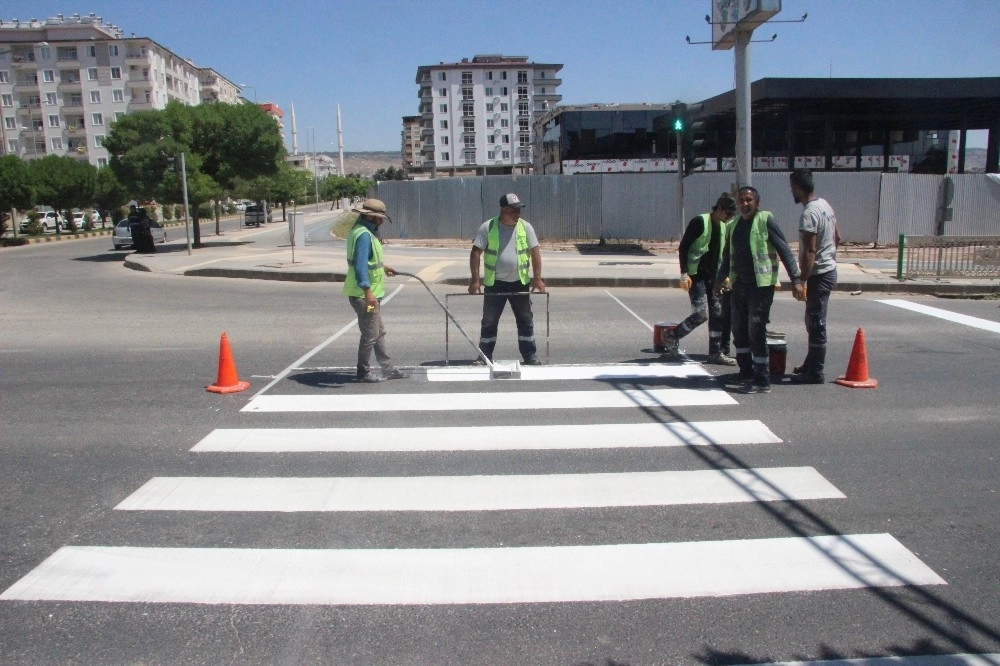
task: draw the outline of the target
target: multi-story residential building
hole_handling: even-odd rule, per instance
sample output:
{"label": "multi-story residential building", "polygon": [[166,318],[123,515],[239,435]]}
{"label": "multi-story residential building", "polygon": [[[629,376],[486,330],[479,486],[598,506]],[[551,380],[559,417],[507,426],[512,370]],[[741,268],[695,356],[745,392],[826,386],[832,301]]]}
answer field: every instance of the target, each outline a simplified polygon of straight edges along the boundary
{"label": "multi-story residential building", "polygon": [[410,173],[420,167],[422,146],[422,133],[423,120],[421,116],[403,116],[403,129],[401,135],[401,146],[402,168]]}
{"label": "multi-story residential building", "polygon": [[416,80],[422,121],[422,167],[434,176],[449,175],[529,173],[532,168],[532,130],[535,120],[562,100],[557,90],[562,81],[555,76],[562,68],[562,64],[542,64],[529,62],[526,56],[479,55],[458,63],[418,66]]}
{"label": "multi-story residential building", "polygon": [[31,159],[52,155],[69,155],[98,166],[107,164],[108,154],[102,143],[111,124],[125,114],[139,110],[162,109],[172,99],[191,106],[206,101],[237,101],[239,87],[212,70],[198,67],[147,37],[126,37],[119,27],[105,23],[100,16],[75,14],[38,21],[0,21],[0,153]]}

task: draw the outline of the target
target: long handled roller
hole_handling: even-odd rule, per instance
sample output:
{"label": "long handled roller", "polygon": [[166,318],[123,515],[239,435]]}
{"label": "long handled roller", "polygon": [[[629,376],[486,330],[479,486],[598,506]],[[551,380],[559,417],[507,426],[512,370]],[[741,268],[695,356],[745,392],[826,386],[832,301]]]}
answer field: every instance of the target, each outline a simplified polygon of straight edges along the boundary
{"label": "long handled roller", "polygon": [[459,322],[450,312],[443,302],[435,295],[427,283],[418,276],[411,273],[396,271],[396,275],[409,277],[417,280],[427,291],[442,309],[446,315],[473,347],[479,356],[489,368],[491,379],[520,379],[520,362],[514,361],[494,362],[485,355],[476,343],[464,329]]}

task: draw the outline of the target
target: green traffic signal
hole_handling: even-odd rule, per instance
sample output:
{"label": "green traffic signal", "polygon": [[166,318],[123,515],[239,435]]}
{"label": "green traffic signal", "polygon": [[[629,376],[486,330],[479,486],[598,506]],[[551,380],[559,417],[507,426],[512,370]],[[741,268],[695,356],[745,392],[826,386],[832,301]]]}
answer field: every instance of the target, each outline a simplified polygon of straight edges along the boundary
{"label": "green traffic signal", "polygon": [[684,130],[684,120],[680,117],[675,117],[673,123],[673,127],[674,131],[681,132]]}

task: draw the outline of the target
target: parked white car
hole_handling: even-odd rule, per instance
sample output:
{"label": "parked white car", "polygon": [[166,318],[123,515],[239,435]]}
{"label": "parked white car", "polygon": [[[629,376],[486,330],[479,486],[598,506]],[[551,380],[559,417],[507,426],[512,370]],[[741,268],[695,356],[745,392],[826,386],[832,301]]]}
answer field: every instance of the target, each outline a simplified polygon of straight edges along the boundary
{"label": "parked white car", "polygon": [[[58,212],[51,210],[39,212],[38,220],[45,232],[54,232],[58,229],[63,228],[64,220]],[[21,225],[21,232],[26,233],[29,220],[27,215]]]}
{"label": "parked white car", "polygon": [[[129,227],[129,220],[126,218],[118,222],[113,231],[112,238],[113,246],[115,250],[119,250],[125,247],[132,246],[132,242],[131,231]],[[165,229],[157,222],[152,222],[150,229],[155,244],[162,244],[166,242],[166,236]]]}
{"label": "parked white car", "polygon": [[83,229],[84,223],[84,218],[89,212],[92,226],[97,228],[101,223],[102,219],[100,213],[93,209],[86,211],[73,211],[73,217],[74,225],[77,230]]}

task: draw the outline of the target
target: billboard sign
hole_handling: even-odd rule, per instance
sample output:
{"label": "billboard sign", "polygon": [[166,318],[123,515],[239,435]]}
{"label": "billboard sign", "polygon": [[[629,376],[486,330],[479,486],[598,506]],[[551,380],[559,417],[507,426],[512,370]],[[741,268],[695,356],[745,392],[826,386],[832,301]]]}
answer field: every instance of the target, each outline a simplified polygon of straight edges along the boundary
{"label": "billboard sign", "polygon": [[711,0],[712,44],[713,50],[726,50],[734,47],[738,30],[752,32],[757,26],[765,22],[781,10],[781,0]]}

